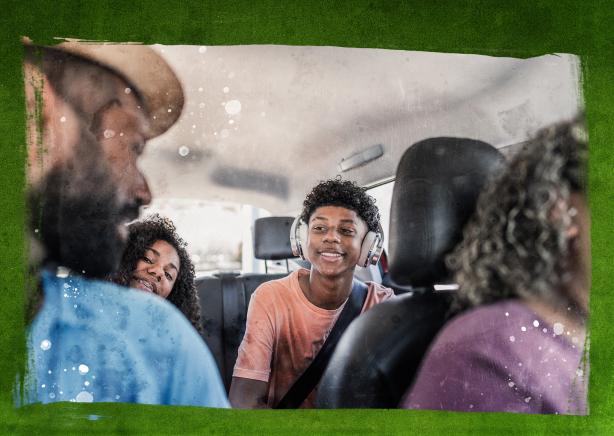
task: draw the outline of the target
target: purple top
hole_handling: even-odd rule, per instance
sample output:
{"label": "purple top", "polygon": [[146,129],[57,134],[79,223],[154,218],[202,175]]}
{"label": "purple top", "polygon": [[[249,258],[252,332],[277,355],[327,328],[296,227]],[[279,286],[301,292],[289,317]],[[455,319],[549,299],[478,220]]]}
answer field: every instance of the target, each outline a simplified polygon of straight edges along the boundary
{"label": "purple top", "polygon": [[572,414],[587,415],[588,354],[584,360],[584,335],[557,322],[551,326],[543,321],[531,310],[519,301],[509,300],[474,309],[459,316],[446,325],[432,345],[422,364],[420,371],[412,388],[400,404],[402,408],[464,411]]}

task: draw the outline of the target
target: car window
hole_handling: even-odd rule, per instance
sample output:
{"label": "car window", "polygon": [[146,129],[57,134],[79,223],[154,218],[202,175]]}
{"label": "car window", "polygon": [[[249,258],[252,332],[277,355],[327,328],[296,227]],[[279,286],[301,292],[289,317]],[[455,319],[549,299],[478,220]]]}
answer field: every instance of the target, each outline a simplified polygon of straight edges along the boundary
{"label": "car window", "polygon": [[153,202],[146,210],[144,215],[148,216],[157,213],[172,220],[176,227],[178,233],[188,244],[187,248],[195,267],[197,276],[207,275],[219,272],[264,272],[263,262],[254,258],[253,253],[252,229],[255,219],[271,215],[266,210],[248,205],[243,205],[235,203],[215,202],[186,199],[161,199]]}
{"label": "car window", "polygon": [[391,207],[392,194],[394,185],[394,180],[374,187],[367,190],[368,194],[374,198],[378,207],[380,215],[380,220],[384,233],[384,248],[388,253],[389,239],[390,207]]}

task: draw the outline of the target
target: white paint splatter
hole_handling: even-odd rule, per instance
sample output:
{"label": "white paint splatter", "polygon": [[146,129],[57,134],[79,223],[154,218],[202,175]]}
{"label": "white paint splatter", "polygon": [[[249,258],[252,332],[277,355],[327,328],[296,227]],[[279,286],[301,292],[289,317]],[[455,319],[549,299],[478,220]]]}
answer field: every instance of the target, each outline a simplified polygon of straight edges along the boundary
{"label": "white paint splatter", "polygon": [[241,103],[237,100],[230,100],[232,101],[228,101],[225,105],[225,111],[230,115],[235,115],[241,112]]}
{"label": "white paint splatter", "polygon": [[564,326],[562,323],[558,323],[558,322],[553,325],[553,331],[555,335],[562,335],[564,332]]}
{"label": "white paint splatter", "polygon": [[47,339],[43,339],[45,340],[41,341],[40,348],[45,351],[49,350],[50,349],[52,344],[50,343],[52,342]]}
{"label": "white paint splatter", "polygon": [[200,48],[199,46],[198,52],[202,54],[206,52],[207,51],[207,47],[205,46],[201,46]]}
{"label": "white paint splatter", "polygon": [[526,330],[527,330],[525,326],[522,326],[521,329],[522,332],[526,332]]}
{"label": "white paint splatter", "polygon": [[184,145],[182,146],[180,146],[178,150],[178,154],[182,157],[186,157],[190,152],[190,148]]}
{"label": "white paint splatter", "polygon": [[510,342],[515,342],[515,336],[510,336],[509,338]]}
{"label": "white paint splatter", "polygon": [[105,129],[103,133],[103,137],[106,139],[109,139],[114,137],[116,132],[110,129]]}
{"label": "white paint splatter", "polygon": [[534,320],[533,322],[533,326],[537,328],[538,326],[539,328],[539,322],[538,320]]}
{"label": "white paint splatter", "polygon": [[63,116],[60,118],[60,122],[64,123],[65,121],[66,123],[66,118],[67,117]]}
{"label": "white paint splatter", "polygon": [[86,391],[83,391],[78,394],[77,395],[75,399],[78,402],[93,402],[93,395],[90,393]]}
{"label": "white paint splatter", "polygon": [[60,267],[57,268],[56,272],[56,276],[60,278],[67,278],[70,272],[68,269],[60,266]]}
{"label": "white paint splatter", "polygon": [[85,364],[80,364],[78,368],[80,374],[83,375],[87,374],[89,371],[89,367]]}

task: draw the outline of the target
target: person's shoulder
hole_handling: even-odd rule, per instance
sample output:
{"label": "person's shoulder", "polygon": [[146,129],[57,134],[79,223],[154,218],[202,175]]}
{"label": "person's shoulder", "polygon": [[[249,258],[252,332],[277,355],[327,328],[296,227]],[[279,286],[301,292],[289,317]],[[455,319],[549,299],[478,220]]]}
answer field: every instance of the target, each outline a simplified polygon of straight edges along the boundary
{"label": "person's shoulder", "polygon": [[298,286],[298,281],[299,271],[294,271],[284,277],[268,281],[259,285],[252,295],[252,298],[259,300],[265,299],[266,300],[281,298],[285,295],[287,295],[294,285]]}
{"label": "person's shoulder", "polygon": [[530,318],[532,312],[523,304],[519,301],[510,299],[497,302],[476,307],[463,312],[453,319],[450,324],[479,325],[485,328],[489,328],[497,326],[499,330],[507,326],[511,321],[515,321],[524,318]]}
{"label": "person's shoulder", "polygon": [[100,313],[100,317],[105,316],[109,317],[109,321],[114,320],[119,317],[124,319],[123,325],[127,332],[134,332],[139,338],[154,337],[161,346],[164,341],[158,338],[167,337],[170,345],[180,337],[185,338],[189,341],[197,339],[198,335],[183,314],[173,304],[162,298],[152,294],[105,281],[84,279],[84,283],[88,289],[89,304],[103,309]]}
{"label": "person's shoulder", "polygon": [[373,282],[367,282],[368,287],[369,291],[369,297],[374,300],[374,303],[378,303],[389,299],[394,297],[394,291],[391,289],[380,284]]}
{"label": "person's shoulder", "polygon": [[514,300],[506,300],[473,308],[459,314],[448,322],[442,329],[438,337],[437,343],[444,346],[451,344],[459,347],[483,350],[486,345],[491,348],[497,348],[504,347],[510,340],[514,341],[514,333],[520,333],[523,325],[530,321],[532,312],[521,302]]}

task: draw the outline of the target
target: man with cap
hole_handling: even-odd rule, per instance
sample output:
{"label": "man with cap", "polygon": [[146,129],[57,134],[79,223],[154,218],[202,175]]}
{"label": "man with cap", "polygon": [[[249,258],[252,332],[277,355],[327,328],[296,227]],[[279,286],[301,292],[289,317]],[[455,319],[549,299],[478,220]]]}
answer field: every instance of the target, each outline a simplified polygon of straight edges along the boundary
{"label": "man with cap", "polygon": [[30,268],[33,279],[29,289],[28,367],[21,398],[22,403],[65,401],[90,402],[122,402],[229,407],[215,362],[205,344],[185,318],[164,300],[100,280],[114,271],[119,262],[126,236],[125,224],[138,216],[139,207],[151,202],[151,192],[136,163],[146,141],[163,133],[176,122],[183,106],[183,93],[178,79],[163,59],[148,47],[137,45],[89,44],[70,41],[51,47],[36,46],[26,40],[24,70],[26,90],[28,156],[27,173],[30,214]]}

